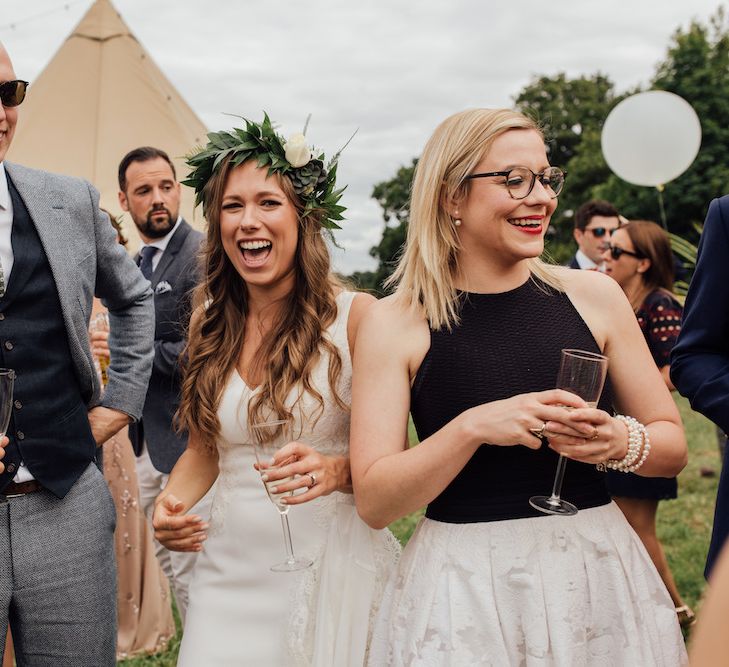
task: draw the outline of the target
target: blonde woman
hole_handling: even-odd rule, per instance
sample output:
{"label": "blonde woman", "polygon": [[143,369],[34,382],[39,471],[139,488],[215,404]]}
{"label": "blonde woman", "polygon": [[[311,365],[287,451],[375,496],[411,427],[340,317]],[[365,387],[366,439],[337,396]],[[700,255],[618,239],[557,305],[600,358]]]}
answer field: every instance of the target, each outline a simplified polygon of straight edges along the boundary
{"label": "blonde woman", "polygon": [[[197,561],[178,665],[338,666],[363,664],[369,635],[369,622],[398,546],[389,531],[373,531],[358,518],[352,496],[348,451],[351,362],[362,314],[374,299],[345,290],[332,274],[323,233],[342,217],[334,182],[336,168],[312,157],[301,136],[285,144],[266,118],[262,124],[247,122],[246,128],[219,134],[190,163],[194,170],[187,183],[196,187],[209,226],[205,254],[205,279],[197,294],[197,309],[191,324],[179,418],[190,433],[189,446],[173,469],[168,485],[158,499],[154,517],[157,538],[170,549],[203,550]],[[276,471],[268,470],[269,482],[283,480],[274,493],[293,491],[291,519],[296,555],[314,562],[312,567],[298,572],[275,573],[269,567],[283,555],[280,520],[255,469],[249,425],[272,419],[291,419],[295,439],[276,454],[276,462],[295,460]],[[196,517],[185,514],[218,478],[209,529]]]}
{"label": "blonde woman", "polygon": [[[380,527],[425,505],[426,512],[388,584],[375,628],[369,664],[374,666],[495,664],[586,665],[680,665],[687,660],[671,599],[639,540],[609,496],[597,464],[624,467],[640,462],[639,475],[675,475],[686,463],[686,447],[678,412],[650,356],[627,300],[615,283],[602,274],[546,266],[538,260],[564,178],[560,170],[549,165],[542,135],[532,121],[513,111],[480,109],[459,113],[442,122],[424,148],[413,183],[407,245],[394,276],[395,294],[375,304],[364,317],[355,356],[351,448],[352,475],[358,511],[371,526]],[[596,409],[572,394],[554,389],[562,347],[606,353],[610,361],[608,384]],[[577,516],[547,516],[530,508],[529,496],[550,492],[559,454],[569,457],[562,497],[579,507]],[[410,450],[405,446],[409,411],[421,442]],[[613,416],[612,407],[633,418]]]}

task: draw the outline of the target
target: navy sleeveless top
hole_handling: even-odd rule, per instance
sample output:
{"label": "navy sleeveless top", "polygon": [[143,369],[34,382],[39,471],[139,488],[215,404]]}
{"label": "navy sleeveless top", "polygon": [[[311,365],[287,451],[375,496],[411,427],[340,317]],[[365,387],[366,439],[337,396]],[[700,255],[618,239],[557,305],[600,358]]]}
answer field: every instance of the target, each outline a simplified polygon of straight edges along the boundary
{"label": "navy sleeveless top", "polygon": [[[561,348],[573,348],[601,352],[589,329],[567,296],[532,278],[512,291],[495,294],[461,293],[460,325],[449,332],[446,328],[431,332],[431,345],[419,369],[411,390],[411,413],[420,440],[427,438],[465,410],[479,405],[525,393],[554,389],[559,368]],[[496,446],[484,444],[440,495],[427,506],[426,516],[431,519],[451,523],[466,523],[546,516],[531,507],[528,502],[530,495],[550,495],[559,455],[544,444],[538,451],[522,446]],[[568,460],[561,497],[582,509],[610,503],[604,474],[597,471],[595,465]],[[608,378],[599,404],[600,408],[612,413],[612,389]]]}

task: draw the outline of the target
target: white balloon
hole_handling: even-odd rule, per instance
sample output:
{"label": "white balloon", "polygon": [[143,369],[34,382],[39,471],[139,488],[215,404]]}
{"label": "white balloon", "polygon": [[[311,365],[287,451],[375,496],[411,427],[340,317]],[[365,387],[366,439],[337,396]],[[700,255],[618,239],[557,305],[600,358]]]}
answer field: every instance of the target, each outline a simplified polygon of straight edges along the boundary
{"label": "white balloon", "polygon": [[693,162],[699,150],[701,141],[701,126],[697,114],[688,102],[679,96],[666,91],[654,90],[633,95],[622,101],[612,109],[603,126],[601,142],[603,154],[610,169],[622,179],[636,185],[653,186],[663,185],[680,176]]}

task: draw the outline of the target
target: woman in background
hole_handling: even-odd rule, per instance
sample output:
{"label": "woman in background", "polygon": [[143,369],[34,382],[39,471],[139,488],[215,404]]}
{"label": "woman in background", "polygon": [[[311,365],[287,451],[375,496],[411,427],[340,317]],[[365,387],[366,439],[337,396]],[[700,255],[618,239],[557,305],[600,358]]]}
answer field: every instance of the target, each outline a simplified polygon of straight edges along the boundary
{"label": "woman in background", "polygon": [[[668,389],[674,391],[670,378],[670,354],[681,329],[682,307],[673,294],[674,260],[667,233],[655,222],[638,220],[619,227],[612,235],[609,247],[604,254],[606,272],[620,285],[632,306],[654,361]],[[630,473],[624,474],[609,470],[608,475],[608,489],[647,549],[673,600],[681,626],[691,625],[695,619],[694,612],[682,600],[656,532],[656,517],[659,500],[677,498],[677,481],[675,477],[666,478],[660,477],[647,478]]]}
{"label": "woman in background", "polygon": [[[125,428],[103,444],[103,472],[115,504],[117,518],[114,538],[117,567],[117,614],[118,618],[117,657],[121,659],[164,651],[175,632],[169,585],[156,558],[151,526],[140,508],[135,456],[127,432]],[[109,362],[108,327],[105,310],[99,300],[95,299],[93,304],[90,334],[92,352],[98,363],[98,370],[105,385],[105,369]],[[106,211],[117,232],[119,242],[123,245],[127,243],[118,220]]]}

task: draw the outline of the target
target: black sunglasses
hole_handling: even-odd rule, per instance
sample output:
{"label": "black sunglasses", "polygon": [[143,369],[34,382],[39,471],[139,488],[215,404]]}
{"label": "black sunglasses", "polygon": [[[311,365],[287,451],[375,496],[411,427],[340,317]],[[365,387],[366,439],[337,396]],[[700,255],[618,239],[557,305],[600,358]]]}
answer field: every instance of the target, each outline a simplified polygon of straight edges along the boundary
{"label": "black sunglasses", "polygon": [[620,247],[611,245],[607,247],[613,260],[618,260],[623,254],[628,255],[637,259],[644,259],[644,256],[634,252],[626,250]]}
{"label": "black sunglasses", "polygon": [[518,200],[526,198],[532,191],[537,179],[549,194],[551,199],[556,198],[562,190],[566,174],[559,167],[549,167],[536,174],[527,167],[516,167],[508,170],[493,172],[471,174],[466,176],[466,180],[471,179],[491,177],[505,177],[505,184],[511,197]]}
{"label": "black sunglasses", "polygon": [[0,84],[0,101],[4,107],[15,107],[21,104],[24,100],[29,82],[21,80],[13,80],[11,81],[7,81]]}
{"label": "black sunglasses", "polygon": [[615,232],[617,228],[614,228],[609,230],[603,227],[596,227],[594,228],[587,228],[583,231],[587,232],[591,232],[596,238],[600,238],[604,237],[608,232],[610,236]]}

